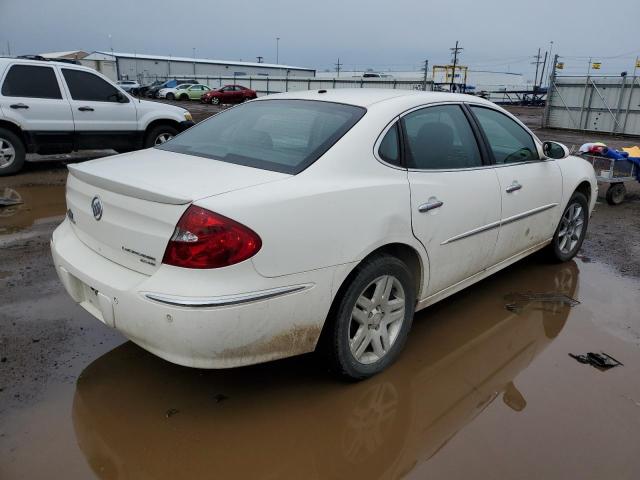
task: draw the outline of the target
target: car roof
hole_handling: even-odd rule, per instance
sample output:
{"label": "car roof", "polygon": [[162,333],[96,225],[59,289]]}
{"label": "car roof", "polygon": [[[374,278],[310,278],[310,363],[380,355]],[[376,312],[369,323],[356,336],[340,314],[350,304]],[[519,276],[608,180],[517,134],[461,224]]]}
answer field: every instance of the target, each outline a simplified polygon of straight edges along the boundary
{"label": "car roof", "polygon": [[12,63],[23,64],[27,65],[48,66],[53,65],[66,68],[71,68],[75,69],[88,71],[93,73],[97,73],[95,69],[78,64],[66,62],[61,62],[50,60],[45,60],[31,59],[11,57],[0,57],[0,63]]}
{"label": "car roof", "polygon": [[262,97],[257,100],[285,99],[316,100],[347,104],[364,107],[368,107],[377,103],[391,101],[396,101],[403,104],[412,103],[419,105],[442,102],[469,102],[493,105],[492,103],[479,97],[470,95],[445,92],[436,92],[413,90],[400,90],[375,88],[344,88],[340,89],[332,89],[289,92]]}

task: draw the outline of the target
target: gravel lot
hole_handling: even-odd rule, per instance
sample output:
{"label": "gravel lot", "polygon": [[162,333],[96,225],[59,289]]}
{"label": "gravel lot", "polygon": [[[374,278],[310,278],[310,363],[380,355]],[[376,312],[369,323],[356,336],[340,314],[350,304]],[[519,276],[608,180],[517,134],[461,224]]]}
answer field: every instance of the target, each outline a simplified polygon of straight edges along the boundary
{"label": "gravel lot", "polygon": [[[51,232],[63,217],[66,164],[114,153],[106,150],[54,157],[38,157],[18,176],[0,178],[0,193],[10,188],[23,198],[24,204],[0,210],[0,478],[197,478],[213,476],[239,478],[555,478],[640,479],[640,248],[640,187],[632,183],[626,202],[614,208],[600,198],[578,260],[561,265],[550,265],[536,255],[418,314],[405,354],[390,370],[367,382],[347,386],[328,377],[310,356],[228,371],[205,371],[176,367],[146,353],[75,305],[61,288],[52,265],[48,245]],[[543,139],[556,139],[571,146],[598,139],[617,148],[640,141],[540,129],[540,108],[510,108]],[[566,354],[602,350],[625,363],[605,373],[578,363]],[[526,300],[525,293],[556,292],[580,301],[572,308],[561,301],[537,302]],[[189,109],[198,122],[220,109],[195,103],[175,102]],[[508,298],[525,299],[514,311],[505,308]]]}

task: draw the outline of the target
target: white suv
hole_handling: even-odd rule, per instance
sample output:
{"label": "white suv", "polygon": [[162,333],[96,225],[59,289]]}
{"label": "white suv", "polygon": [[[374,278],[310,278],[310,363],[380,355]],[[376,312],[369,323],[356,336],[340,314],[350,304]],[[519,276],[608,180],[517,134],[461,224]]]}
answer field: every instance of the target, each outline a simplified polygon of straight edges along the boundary
{"label": "white suv", "polygon": [[151,147],[164,142],[193,124],[191,116],[185,109],[156,102],[143,101],[133,98],[102,75],[89,68],[66,63],[10,58],[0,58],[0,176],[18,172],[24,164],[26,153],[52,154],[87,149],[112,149],[122,152]]}

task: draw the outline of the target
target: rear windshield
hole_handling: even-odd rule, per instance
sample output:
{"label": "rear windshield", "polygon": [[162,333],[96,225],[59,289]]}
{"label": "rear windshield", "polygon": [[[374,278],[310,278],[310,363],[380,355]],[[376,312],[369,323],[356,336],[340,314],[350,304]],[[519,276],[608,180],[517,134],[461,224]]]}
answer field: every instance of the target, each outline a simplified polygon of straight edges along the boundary
{"label": "rear windshield", "polygon": [[156,148],[175,152],[210,158],[231,163],[296,175],[313,163],[344,135],[367,112],[363,107],[320,101],[296,100],[264,100],[244,104],[216,115]]}

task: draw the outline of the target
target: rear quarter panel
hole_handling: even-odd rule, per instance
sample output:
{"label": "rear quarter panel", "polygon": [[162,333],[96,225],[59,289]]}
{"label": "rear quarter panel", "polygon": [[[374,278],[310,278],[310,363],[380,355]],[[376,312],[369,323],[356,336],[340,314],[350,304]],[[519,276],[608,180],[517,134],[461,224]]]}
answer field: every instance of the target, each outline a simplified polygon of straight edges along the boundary
{"label": "rear quarter panel", "polygon": [[428,265],[425,251],[412,234],[410,211],[410,192],[406,171],[383,165],[373,155],[374,141],[392,116],[383,121],[375,118],[364,119],[320,159],[306,170],[290,178],[201,200],[197,204],[234,219],[250,227],[261,236],[263,244],[262,249],[253,259],[254,266],[262,276],[273,277],[359,261],[372,251],[383,245],[397,242],[409,245],[420,253],[424,265]]}

